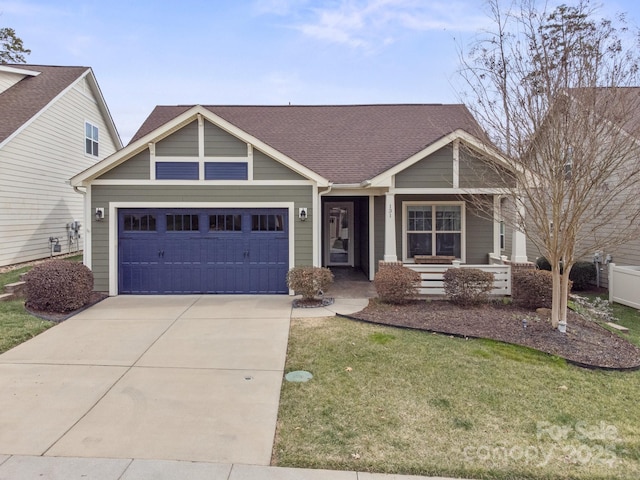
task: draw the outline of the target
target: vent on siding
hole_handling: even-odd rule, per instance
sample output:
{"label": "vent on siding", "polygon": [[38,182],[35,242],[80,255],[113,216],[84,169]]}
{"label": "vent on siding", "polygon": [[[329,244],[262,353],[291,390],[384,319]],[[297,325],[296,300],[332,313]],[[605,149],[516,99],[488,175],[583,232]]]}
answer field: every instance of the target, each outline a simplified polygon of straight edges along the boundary
{"label": "vent on siding", "polygon": [[205,165],[205,180],[248,180],[248,164],[241,162],[207,162]]}
{"label": "vent on siding", "polygon": [[198,180],[199,176],[199,166],[198,162],[156,162],[156,179],[163,180]]}

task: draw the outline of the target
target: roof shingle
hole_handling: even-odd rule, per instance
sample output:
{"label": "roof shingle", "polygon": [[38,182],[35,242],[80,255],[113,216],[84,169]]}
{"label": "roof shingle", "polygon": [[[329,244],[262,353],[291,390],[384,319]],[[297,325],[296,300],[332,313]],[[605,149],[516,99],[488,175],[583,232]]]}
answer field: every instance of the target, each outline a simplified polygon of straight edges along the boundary
{"label": "roof shingle", "polygon": [[4,141],[49,103],[66,88],[90,68],[88,67],[45,66],[21,64],[6,66],[40,72],[38,76],[28,76],[0,94],[0,143]]}
{"label": "roof shingle", "polygon": [[[422,150],[449,133],[459,129],[478,137],[483,135],[478,124],[463,104],[389,104],[384,105],[294,106],[203,106],[210,111],[332,182],[344,184],[358,183],[374,177]],[[131,140],[132,143],[148,134],[193,107],[193,105],[156,107]]]}

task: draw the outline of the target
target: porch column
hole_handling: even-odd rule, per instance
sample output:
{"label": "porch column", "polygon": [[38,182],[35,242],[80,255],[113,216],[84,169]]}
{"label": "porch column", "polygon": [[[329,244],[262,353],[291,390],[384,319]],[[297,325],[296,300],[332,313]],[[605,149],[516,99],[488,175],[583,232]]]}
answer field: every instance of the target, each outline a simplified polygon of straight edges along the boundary
{"label": "porch column", "polygon": [[527,253],[526,238],[523,232],[518,229],[516,226],[524,224],[525,218],[525,213],[522,199],[518,198],[515,205],[516,213],[516,220],[512,235],[512,250],[511,261],[514,263],[528,263]]}
{"label": "porch column", "polygon": [[384,254],[383,258],[385,262],[397,262],[396,237],[395,212],[395,194],[391,192],[385,192],[385,233]]}

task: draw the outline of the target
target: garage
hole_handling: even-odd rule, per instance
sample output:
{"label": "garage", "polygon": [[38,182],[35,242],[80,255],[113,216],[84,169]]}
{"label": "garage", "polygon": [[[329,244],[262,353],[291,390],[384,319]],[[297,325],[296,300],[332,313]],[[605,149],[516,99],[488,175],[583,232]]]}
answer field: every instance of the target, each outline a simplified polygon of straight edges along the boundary
{"label": "garage", "polygon": [[123,294],[287,294],[286,275],[289,265],[288,209],[266,208],[250,208],[180,209],[118,209],[118,292]]}

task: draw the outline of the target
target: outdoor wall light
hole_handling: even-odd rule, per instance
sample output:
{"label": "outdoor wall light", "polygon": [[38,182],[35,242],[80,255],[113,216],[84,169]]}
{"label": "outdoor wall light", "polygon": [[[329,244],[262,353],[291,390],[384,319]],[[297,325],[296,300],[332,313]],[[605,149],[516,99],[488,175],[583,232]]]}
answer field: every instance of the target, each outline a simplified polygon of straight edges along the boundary
{"label": "outdoor wall light", "polygon": [[95,211],[95,217],[96,221],[100,222],[101,221],[104,219],[104,208],[96,208]]}
{"label": "outdoor wall light", "polygon": [[307,208],[299,208],[299,216],[300,220],[304,222],[308,217]]}

